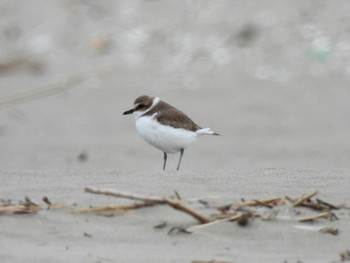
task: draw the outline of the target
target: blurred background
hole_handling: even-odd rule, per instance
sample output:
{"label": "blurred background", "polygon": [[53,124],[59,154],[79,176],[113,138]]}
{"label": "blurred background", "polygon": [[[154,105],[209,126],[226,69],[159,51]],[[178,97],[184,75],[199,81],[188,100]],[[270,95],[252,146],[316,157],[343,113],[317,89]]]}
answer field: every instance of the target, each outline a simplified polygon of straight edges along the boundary
{"label": "blurred background", "polygon": [[[122,112],[131,108],[136,97],[140,95],[155,95],[184,111],[202,127],[209,127],[223,135],[202,137],[195,145],[185,151],[182,169],[203,170],[263,168],[269,167],[318,168],[347,167],[350,154],[350,86],[350,2],[317,0],[261,1],[226,0],[213,1],[107,0],[103,1],[83,0],[0,0],[0,169],[71,169],[162,170],[163,154],[143,141],[137,134],[133,116],[123,116]],[[169,155],[167,170],[175,170],[179,155]]]}

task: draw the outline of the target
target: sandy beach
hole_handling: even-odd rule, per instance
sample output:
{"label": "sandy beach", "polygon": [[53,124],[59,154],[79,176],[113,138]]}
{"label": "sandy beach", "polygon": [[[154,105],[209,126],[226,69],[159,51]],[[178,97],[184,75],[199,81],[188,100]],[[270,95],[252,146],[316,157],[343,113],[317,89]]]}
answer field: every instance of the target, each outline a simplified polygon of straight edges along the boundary
{"label": "sandy beach", "polygon": [[[350,217],[349,210],[335,211],[340,220],[319,219],[312,223],[300,223],[293,217],[286,218],[281,215],[272,221],[263,221],[258,218],[251,220],[247,226],[243,227],[234,222],[224,222],[203,228],[195,229],[191,234],[168,232],[175,227],[186,227],[198,224],[194,219],[183,213],[164,206],[145,208],[116,214],[111,217],[92,214],[81,214],[74,212],[79,208],[102,205],[124,204],[126,200],[84,193],[83,189],[87,186],[114,189],[152,196],[171,196],[176,189],[183,199],[199,198],[218,204],[225,204],[239,201],[243,198],[249,200],[278,196],[300,196],[315,189],[319,191],[319,198],[336,204],[349,203],[348,187],[349,183],[349,170],[305,170],[263,169],[242,171],[172,172],[153,172],[131,173],[104,171],[87,173],[50,171],[1,173],[2,182],[8,186],[2,192],[3,196],[11,197],[15,200],[22,200],[25,195],[45,208],[45,204],[40,200],[44,196],[49,197],[52,202],[64,204],[65,208],[50,210],[43,210],[31,215],[1,215],[1,248],[0,257],[2,262],[189,262],[197,260],[224,262],[340,262],[340,253],[347,249],[350,242]],[[336,236],[314,230],[321,226],[335,226],[340,232]],[[193,205],[200,212],[207,213],[201,204],[197,203]],[[167,224],[162,230],[153,228],[163,222]],[[297,228],[303,225],[307,229]]]}
{"label": "sandy beach", "polygon": [[[350,111],[350,68],[349,2],[301,1],[185,1],[66,1],[0,1],[0,199],[17,203],[27,197],[44,209],[31,215],[0,214],[0,262],[220,262],[277,262],[281,263],[340,262],[342,252],[350,249],[350,218],[348,209],[333,210],[339,220],[318,219],[311,223],[299,223],[292,208],[276,208],[277,217],[270,222],[254,217],[245,228],[234,222],[223,222],[184,233],[170,230],[189,227],[198,224],[194,218],[166,206],[154,206],[106,216],[77,213],[77,209],[98,206],[128,204],[133,201],[83,192],[85,187],[111,188],[136,194],[169,197],[176,191],[186,200],[203,200],[212,206],[271,197],[299,197],[317,189],[317,198],[338,205],[349,205]],[[180,171],[175,173],[178,155],[169,155],[166,172],[162,171],[163,153],[148,145],[137,134],[133,117],[121,114],[131,108],[135,98],[143,94],[154,95],[182,110],[202,127],[210,127],[223,136],[205,136],[185,152]],[[209,216],[218,211],[206,208],[201,202],[189,202],[190,207]],[[42,200],[44,196],[64,207],[49,210]],[[328,226],[338,229],[338,235],[317,231]],[[165,228],[153,228],[165,222]]]}

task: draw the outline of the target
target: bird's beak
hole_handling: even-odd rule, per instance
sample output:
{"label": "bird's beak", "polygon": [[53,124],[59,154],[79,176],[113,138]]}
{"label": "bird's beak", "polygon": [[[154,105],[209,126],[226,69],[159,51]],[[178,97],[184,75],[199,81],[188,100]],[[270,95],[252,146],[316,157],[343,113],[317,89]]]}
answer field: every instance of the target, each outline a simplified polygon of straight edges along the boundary
{"label": "bird's beak", "polygon": [[136,109],[131,109],[129,110],[124,112],[123,115],[125,115],[132,114],[135,110]]}

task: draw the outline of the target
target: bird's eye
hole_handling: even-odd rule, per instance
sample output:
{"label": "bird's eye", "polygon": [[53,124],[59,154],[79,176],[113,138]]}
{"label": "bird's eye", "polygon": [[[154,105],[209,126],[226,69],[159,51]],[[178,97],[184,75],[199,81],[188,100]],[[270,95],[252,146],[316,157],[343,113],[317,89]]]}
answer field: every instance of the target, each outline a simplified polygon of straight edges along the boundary
{"label": "bird's eye", "polygon": [[141,109],[146,105],[142,104],[139,104],[134,108],[137,110]]}

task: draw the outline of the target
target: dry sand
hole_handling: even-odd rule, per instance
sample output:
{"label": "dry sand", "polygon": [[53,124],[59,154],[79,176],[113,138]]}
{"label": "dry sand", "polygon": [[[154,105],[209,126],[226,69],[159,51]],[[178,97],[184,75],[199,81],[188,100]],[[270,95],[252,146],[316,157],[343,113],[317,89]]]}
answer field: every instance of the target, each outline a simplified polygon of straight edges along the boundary
{"label": "dry sand", "polygon": [[[275,167],[318,168],[348,167],[350,123],[349,54],[350,39],[347,26],[349,1],[322,4],[318,1],[257,1],[253,3],[242,1],[197,2],[159,1],[38,1],[34,2],[22,1],[0,1],[3,36],[0,40],[0,147],[0,163],[2,169],[104,169],[141,171],[161,167],[162,153],[146,144],[137,134],[132,116],[122,116],[122,112],[130,108],[135,98],[143,94],[156,95],[182,110],[201,126],[210,127],[224,136],[220,138],[207,137],[185,152],[182,168],[194,170],[225,170]],[[178,157],[169,156],[169,168],[175,167]],[[76,159],[83,151],[88,158],[83,162]],[[46,11],[39,16],[35,15],[38,9]],[[36,72],[33,63],[41,65]]]}
{"label": "dry sand", "polygon": [[[40,200],[45,194],[53,202],[66,204],[67,208],[54,210],[44,210],[32,215],[8,215],[0,217],[1,227],[1,247],[0,256],[1,262],[190,262],[194,260],[219,260],[231,262],[339,262],[341,252],[349,248],[350,240],[350,210],[342,210],[337,221],[318,220],[314,223],[299,223],[294,219],[278,219],[268,222],[257,219],[252,220],[247,227],[241,227],[234,223],[227,222],[196,230],[191,234],[167,234],[172,228],[196,224],[195,220],[184,214],[166,207],[154,207],[117,214],[112,217],[71,213],[73,209],[95,205],[110,205],[122,202],[112,197],[91,195],[83,192],[85,186],[114,189],[148,195],[170,196],[176,190],[185,198],[199,197],[221,204],[236,202],[243,198],[247,200],[286,195],[297,197],[316,189],[319,190],[319,198],[337,204],[350,202],[348,187],[350,183],[349,170],[329,170],[325,171],[313,170],[265,169],[263,170],[191,172],[152,172],[132,173],[104,171],[86,173],[82,172],[63,172],[53,171],[1,173],[0,178],[6,188],[1,191],[1,196],[18,200],[26,196],[44,206]],[[315,226],[332,226],[338,228],[340,234],[336,236],[329,234],[295,228],[294,225]],[[163,229],[154,229],[154,225],[167,221],[167,226]],[[207,212],[198,204],[199,212]]]}

